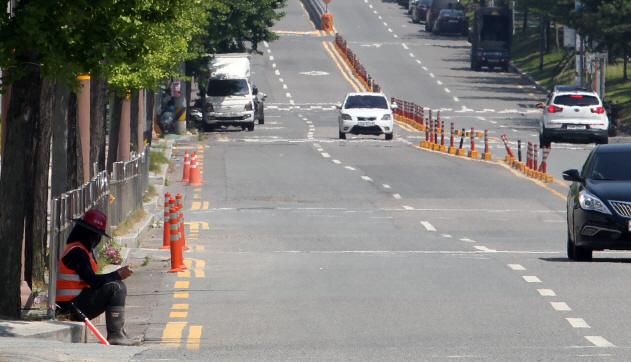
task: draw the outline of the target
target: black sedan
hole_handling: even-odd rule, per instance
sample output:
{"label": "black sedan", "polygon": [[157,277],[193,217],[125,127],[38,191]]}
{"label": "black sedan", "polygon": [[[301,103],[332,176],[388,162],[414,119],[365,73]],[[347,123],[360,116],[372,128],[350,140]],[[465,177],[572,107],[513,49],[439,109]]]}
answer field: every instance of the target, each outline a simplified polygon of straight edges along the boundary
{"label": "black sedan", "polygon": [[567,199],[567,221],[568,229],[567,252],[569,259],[587,261],[592,259],[592,252],[608,249],[613,250],[631,250],[631,144],[611,144],[596,146],[587,159],[581,171],[575,170],[568,170],[563,173],[563,179],[573,181]]}
{"label": "black sedan", "polygon": [[430,0],[418,0],[413,6],[411,15],[413,23],[418,23],[422,21],[425,21],[430,2]]}
{"label": "black sedan", "polygon": [[466,17],[464,12],[461,10],[444,9],[440,11],[438,18],[435,23],[433,29],[434,34],[445,33],[459,33],[465,37],[468,33],[468,21]]}

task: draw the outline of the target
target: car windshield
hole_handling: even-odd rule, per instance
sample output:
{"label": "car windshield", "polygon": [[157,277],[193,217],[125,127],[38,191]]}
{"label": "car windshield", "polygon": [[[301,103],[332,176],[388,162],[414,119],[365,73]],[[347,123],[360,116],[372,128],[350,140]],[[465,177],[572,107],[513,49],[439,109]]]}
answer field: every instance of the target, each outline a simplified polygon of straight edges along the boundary
{"label": "car windshield", "polygon": [[249,90],[247,82],[245,79],[210,79],[208,82],[207,91],[207,95],[213,97],[241,96],[249,94]]}
{"label": "car windshield", "polygon": [[553,103],[557,105],[570,106],[590,106],[599,105],[600,103],[597,97],[588,95],[583,95],[574,94],[570,95],[560,95],[555,97]]}
{"label": "car windshield", "polygon": [[595,156],[591,173],[591,179],[596,180],[628,181],[631,181],[631,155],[627,152],[610,152],[606,153],[597,153]]}
{"label": "car windshield", "polygon": [[344,108],[346,109],[359,108],[367,108],[384,109],[388,109],[387,101],[383,96],[379,96],[354,95],[356,96],[349,96],[346,101]]}
{"label": "car windshield", "polygon": [[420,6],[424,6],[427,7],[429,5],[430,1],[431,0],[419,0],[421,1],[417,4]]}

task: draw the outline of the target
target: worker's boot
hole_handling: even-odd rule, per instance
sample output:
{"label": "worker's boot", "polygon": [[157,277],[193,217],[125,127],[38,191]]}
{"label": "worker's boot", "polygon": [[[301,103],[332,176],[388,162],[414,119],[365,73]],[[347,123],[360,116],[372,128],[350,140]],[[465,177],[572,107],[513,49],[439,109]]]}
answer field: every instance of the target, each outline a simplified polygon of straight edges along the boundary
{"label": "worker's boot", "polygon": [[115,345],[132,346],[141,344],[139,340],[130,339],[124,331],[125,313],[125,308],[120,306],[109,306],[106,311],[106,317],[107,339],[111,345]]}

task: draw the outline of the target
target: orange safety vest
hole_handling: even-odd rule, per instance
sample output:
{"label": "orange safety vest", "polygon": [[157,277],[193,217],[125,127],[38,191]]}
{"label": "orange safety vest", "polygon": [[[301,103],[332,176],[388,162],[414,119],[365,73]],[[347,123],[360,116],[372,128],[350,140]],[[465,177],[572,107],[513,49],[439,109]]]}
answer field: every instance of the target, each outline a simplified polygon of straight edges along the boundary
{"label": "orange safety vest", "polygon": [[56,302],[65,301],[69,301],[81,293],[84,288],[89,288],[88,284],[80,278],[76,271],[65,266],[62,261],[63,257],[72,249],[78,247],[84,250],[88,254],[93,271],[96,272],[97,268],[97,264],[93,259],[91,254],[83,244],[79,242],[72,242],[67,245],[59,260],[59,264],[56,285]]}

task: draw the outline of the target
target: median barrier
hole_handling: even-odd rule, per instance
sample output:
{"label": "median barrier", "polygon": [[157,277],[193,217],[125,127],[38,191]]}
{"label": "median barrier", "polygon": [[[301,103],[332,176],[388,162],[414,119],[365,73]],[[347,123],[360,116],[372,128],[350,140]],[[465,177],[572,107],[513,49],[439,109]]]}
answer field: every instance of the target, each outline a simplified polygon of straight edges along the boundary
{"label": "median barrier", "polygon": [[471,127],[471,145],[470,150],[468,153],[468,157],[473,158],[477,158],[479,155],[477,151],[475,149],[475,135],[476,135],[474,127]]}
{"label": "median barrier", "polygon": [[485,129],[484,134],[485,149],[481,157],[481,158],[485,160],[489,160],[492,159],[492,156],[490,152],[489,153],[488,136],[488,129]]}

